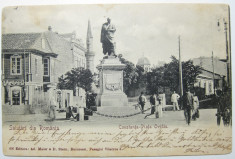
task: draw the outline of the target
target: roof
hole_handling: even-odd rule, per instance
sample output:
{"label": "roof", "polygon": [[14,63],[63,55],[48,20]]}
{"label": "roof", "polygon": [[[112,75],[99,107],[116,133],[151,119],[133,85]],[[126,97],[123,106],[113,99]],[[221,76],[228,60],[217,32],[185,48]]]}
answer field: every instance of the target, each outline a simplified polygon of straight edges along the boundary
{"label": "roof", "polygon": [[[210,57],[198,57],[200,58],[196,58],[192,59],[194,65],[196,65],[201,66],[204,70],[208,71],[213,72],[212,58]],[[227,76],[227,67],[226,62],[221,61],[220,59],[215,57],[214,59],[213,57],[214,68],[214,72],[219,75],[226,76]]]}
{"label": "roof", "polygon": [[148,59],[149,58],[143,57],[142,57],[138,59],[137,65],[142,66],[146,65],[150,65],[150,63]]}
{"label": "roof", "polygon": [[28,33],[24,34],[3,34],[2,39],[2,49],[27,49],[32,47],[32,46],[39,37],[41,37],[41,33]]}
{"label": "roof", "polygon": [[[3,34],[2,37],[2,49],[5,51],[9,51],[16,50],[14,51],[27,50],[33,50],[38,51],[42,53],[54,53],[58,54],[62,52],[62,53],[66,53],[71,52],[72,48],[72,44],[70,43],[72,42],[83,51],[87,51],[86,50],[82,45],[79,40],[72,41],[67,39],[73,38],[71,37],[76,34],[74,33],[62,34],[62,35],[52,31],[45,31],[47,32],[37,33],[25,33],[7,34]],[[42,47],[42,39],[45,39],[45,47]]]}
{"label": "roof", "polygon": [[71,52],[72,49],[71,42],[70,42],[56,33],[51,31],[47,31],[44,33],[47,40],[53,52],[56,52],[58,54],[63,53],[67,53]]}
{"label": "roof", "polygon": [[[16,51],[25,50],[33,50],[38,51],[42,53],[49,54],[54,54],[54,53],[46,39],[44,34],[42,33],[18,33],[16,34],[3,34],[2,37],[2,50],[6,50],[4,51],[11,50],[18,50]],[[42,39],[45,39],[45,47],[42,47]]]}

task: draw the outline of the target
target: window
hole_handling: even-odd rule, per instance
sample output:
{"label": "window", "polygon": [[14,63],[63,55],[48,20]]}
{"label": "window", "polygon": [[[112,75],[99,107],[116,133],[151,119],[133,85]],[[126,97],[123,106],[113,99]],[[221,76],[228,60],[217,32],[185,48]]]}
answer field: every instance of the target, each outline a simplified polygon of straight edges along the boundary
{"label": "window", "polygon": [[49,68],[50,70],[49,65],[49,59],[48,58],[44,58],[43,60],[44,66],[44,76],[49,76]]}
{"label": "window", "polygon": [[12,56],[11,59],[11,74],[14,75],[20,75],[21,73],[21,57],[19,56]]}
{"label": "window", "polygon": [[212,83],[209,83],[209,93],[212,93]]}
{"label": "window", "polygon": [[37,74],[37,59],[35,59],[35,74]]}

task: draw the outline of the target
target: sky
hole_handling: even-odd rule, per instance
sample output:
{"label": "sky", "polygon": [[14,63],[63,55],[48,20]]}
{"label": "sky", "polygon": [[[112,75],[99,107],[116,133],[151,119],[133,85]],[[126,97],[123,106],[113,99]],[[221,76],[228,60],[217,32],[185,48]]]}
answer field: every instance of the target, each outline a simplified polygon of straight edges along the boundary
{"label": "sky", "polygon": [[[95,67],[103,57],[102,48],[100,41],[101,25],[106,22],[107,17],[110,17],[117,30],[115,34],[116,42],[116,52],[123,55],[123,57],[136,64],[139,58],[143,56],[148,58],[152,66],[166,62],[170,62],[172,54],[178,58],[179,50],[179,42],[178,38],[180,35],[181,56],[183,61],[201,56],[210,57],[213,51],[215,57],[226,58],[225,39],[223,20],[228,21],[228,6],[220,4],[158,4],[117,4],[113,5],[109,4],[103,5],[99,4],[83,5],[25,6],[13,7],[8,7],[3,10],[2,33],[14,33],[37,32],[42,32],[47,31],[48,26],[51,26],[53,31],[60,33],[69,33],[76,31],[77,37],[83,40],[85,45],[87,30],[88,20],[90,20],[93,37],[93,49],[95,53]],[[216,25],[220,20],[220,26]]]}

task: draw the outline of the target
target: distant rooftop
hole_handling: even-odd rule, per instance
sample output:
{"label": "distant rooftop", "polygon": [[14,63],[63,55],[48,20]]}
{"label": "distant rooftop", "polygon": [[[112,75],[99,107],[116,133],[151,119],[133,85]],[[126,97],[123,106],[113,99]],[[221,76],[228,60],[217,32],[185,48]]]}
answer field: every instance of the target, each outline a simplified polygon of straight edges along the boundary
{"label": "distant rooftop", "polygon": [[137,64],[137,65],[142,66],[146,65],[150,65],[150,60],[149,62],[148,58],[143,56],[144,57],[139,58]]}
{"label": "distant rooftop", "polygon": [[[204,69],[208,71],[213,72],[212,58],[210,57],[198,57],[200,58],[196,58],[192,59],[194,65],[196,65],[200,66]],[[220,59],[216,57],[215,56],[213,60],[214,66],[214,72],[221,75],[226,76],[227,74],[227,67],[226,62],[224,62]]]}

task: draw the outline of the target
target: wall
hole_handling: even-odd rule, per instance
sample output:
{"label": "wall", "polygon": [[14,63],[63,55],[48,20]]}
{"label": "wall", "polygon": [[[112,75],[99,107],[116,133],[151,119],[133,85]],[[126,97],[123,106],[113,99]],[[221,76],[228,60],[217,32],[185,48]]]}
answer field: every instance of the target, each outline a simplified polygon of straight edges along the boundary
{"label": "wall", "polygon": [[[32,80],[33,82],[37,82],[42,83],[43,81],[43,67],[42,56],[34,55],[36,54],[31,54],[31,66]],[[36,63],[35,59],[37,59],[37,72],[36,70],[36,66],[34,65],[36,65],[35,61]]]}

